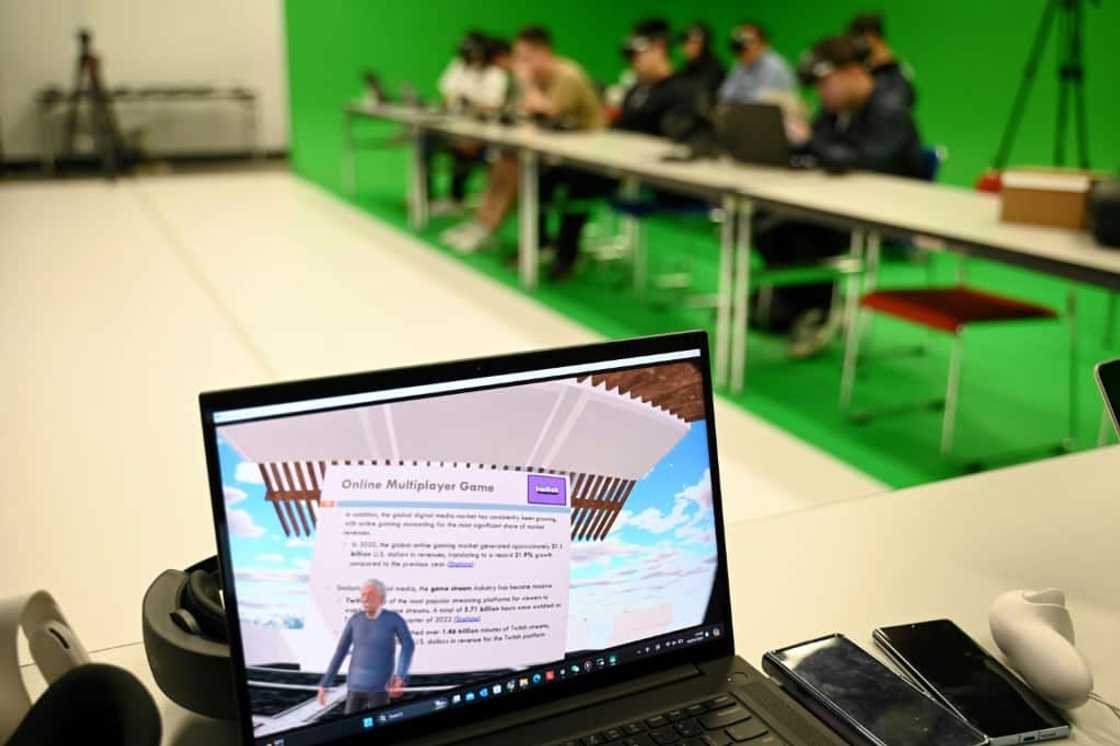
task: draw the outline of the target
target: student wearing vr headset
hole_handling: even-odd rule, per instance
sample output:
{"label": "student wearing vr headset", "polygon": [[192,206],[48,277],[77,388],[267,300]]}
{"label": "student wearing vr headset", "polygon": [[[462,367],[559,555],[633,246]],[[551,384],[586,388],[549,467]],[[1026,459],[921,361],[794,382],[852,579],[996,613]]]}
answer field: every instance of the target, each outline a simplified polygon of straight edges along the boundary
{"label": "student wearing vr headset", "polygon": [[856,16],[849,24],[848,32],[867,46],[868,52],[868,64],[876,83],[876,87],[898,96],[905,106],[912,108],[915,102],[916,94],[909,68],[898,61],[885,38],[884,23],[882,15],[874,13],[865,13]]}
{"label": "student wearing vr headset", "polygon": [[[908,106],[891,89],[879,86],[867,66],[867,49],[852,36],[844,35],[822,39],[803,56],[798,71],[802,83],[815,86],[822,106],[813,121],[807,149],[822,167],[830,171],[864,170],[920,179],[923,173],[920,136]],[[828,318],[834,290],[831,282],[775,289],[769,315],[769,330],[790,333],[790,354],[794,357],[809,357],[824,348],[834,336],[838,319]],[[849,234],[824,226],[759,214],[753,244],[771,266],[803,264],[846,252],[849,241]]]}
{"label": "student wearing vr headset", "polygon": [[[633,73],[635,82],[626,93],[612,128],[661,137],[675,137],[688,131],[702,115],[706,97],[701,86],[691,79],[674,72],[670,51],[672,37],[669,25],[664,19],[647,19],[636,24],[624,41],[621,52]],[[618,189],[615,181],[571,168],[557,168],[549,171],[541,178],[541,198],[547,200],[554,191],[564,189],[570,199],[583,200],[608,194]],[[569,276],[576,262],[581,233],[589,217],[588,211],[584,208],[566,211],[562,216],[555,244],[555,260],[549,277],[556,282]],[[542,243],[548,241],[542,225]]]}
{"label": "student wearing vr headset", "polygon": [[[605,124],[605,117],[599,96],[587,75],[577,63],[555,53],[549,31],[541,26],[529,26],[519,31],[513,46],[513,63],[519,94],[517,108],[521,114],[548,128],[578,130],[599,128]],[[473,253],[490,244],[495,232],[509,212],[517,197],[520,177],[517,156],[509,153],[499,153],[490,166],[486,191],[476,216],[442,233],[440,239],[461,253]]]}
{"label": "student wearing vr headset", "polygon": [[[492,39],[478,30],[470,30],[464,35],[453,58],[441,74],[437,85],[445,108],[454,112],[487,116],[495,114],[506,105],[511,91],[510,73],[495,62],[494,48],[500,40]],[[437,215],[458,212],[462,207],[470,174],[481,161],[484,150],[478,143],[448,139],[428,134],[420,142],[424,157],[429,165],[437,152],[448,152],[452,158],[452,169],[449,198],[432,200],[430,206],[431,213]],[[428,193],[433,193],[429,175]]]}
{"label": "student wearing vr headset", "polygon": [[719,90],[726,76],[726,68],[715,54],[712,45],[712,31],[709,25],[701,21],[695,21],[687,27],[678,35],[677,40],[681,48],[685,62],[678,74],[695,85],[706,94],[708,101],[714,103],[717,99]]}
{"label": "student wearing vr headset", "polygon": [[746,20],[734,28],[730,40],[730,47],[736,58],[737,63],[719,89],[719,101],[752,103],[777,95],[794,94],[796,90],[795,76],[789,64],[770,46],[767,32],[760,23]]}

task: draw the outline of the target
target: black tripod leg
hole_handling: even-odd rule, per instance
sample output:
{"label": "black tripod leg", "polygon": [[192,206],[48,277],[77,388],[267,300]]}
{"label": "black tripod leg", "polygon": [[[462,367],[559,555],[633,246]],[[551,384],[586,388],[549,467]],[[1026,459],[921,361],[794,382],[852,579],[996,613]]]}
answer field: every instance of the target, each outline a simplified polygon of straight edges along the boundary
{"label": "black tripod leg", "polygon": [[1054,164],[1058,166],[1064,166],[1066,134],[1066,127],[1068,116],[1068,101],[1071,82],[1063,77],[1059,83],[1059,96],[1056,114],[1056,123],[1054,149]]}
{"label": "black tripod leg", "polygon": [[1063,0],[1048,0],[1033,43],[1022,78],[1013,103],[1011,112],[1000,141],[999,147],[993,163],[994,168],[1003,169],[1009,160],[1010,152],[1017,134],[1029,95],[1049,32],[1052,25],[1058,2]]}
{"label": "black tripod leg", "polygon": [[1079,2],[1073,10],[1070,44],[1070,73],[1074,88],[1074,101],[1077,132],[1078,154],[1078,161],[1080,168],[1087,170],[1090,166],[1088,136],[1088,125],[1084,85],[1083,48],[1083,5]]}

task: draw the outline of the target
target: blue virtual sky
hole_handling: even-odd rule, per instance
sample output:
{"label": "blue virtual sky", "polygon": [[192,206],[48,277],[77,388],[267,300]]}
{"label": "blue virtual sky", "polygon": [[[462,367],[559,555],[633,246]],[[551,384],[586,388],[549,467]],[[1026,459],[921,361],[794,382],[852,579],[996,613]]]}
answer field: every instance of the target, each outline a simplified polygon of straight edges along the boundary
{"label": "blue virtual sky", "polygon": [[[706,421],[693,422],[684,437],[638,482],[606,539],[598,542],[576,542],[572,547],[572,614],[592,617],[592,609],[623,605],[648,606],[670,599],[679,608],[674,618],[682,622],[703,609],[710,589],[715,551],[715,520],[711,500]],[[218,445],[239,604],[243,621],[282,626],[300,617],[307,599],[306,584],[314,541],[284,535],[272,507],[264,500],[265,488],[256,464],[245,462],[231,445],[219,437]],[[600,628],[594,636],[608,634]]]}

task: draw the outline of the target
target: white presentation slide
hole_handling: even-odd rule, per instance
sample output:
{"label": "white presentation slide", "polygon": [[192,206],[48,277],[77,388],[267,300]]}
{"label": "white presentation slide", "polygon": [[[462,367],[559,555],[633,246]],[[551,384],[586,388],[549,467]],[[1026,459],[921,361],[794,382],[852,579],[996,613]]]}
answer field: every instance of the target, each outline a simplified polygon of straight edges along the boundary
{"label": "white presentation slide", "polygon": [[402,616],[416,644],[411,674],[447,673],[522,667],[563,659],[565,653],[570,579],[570,493],[566,476],[436,463],[416,466],[331,465],[326,471],[319,505],[316,543],[310,567],[310,606],[305,637],[318,643],[304,651],[304,665],[311,670],[324,670],[347,619],[359,609],[360,585],[373,578],[387,586],[386,608]]}

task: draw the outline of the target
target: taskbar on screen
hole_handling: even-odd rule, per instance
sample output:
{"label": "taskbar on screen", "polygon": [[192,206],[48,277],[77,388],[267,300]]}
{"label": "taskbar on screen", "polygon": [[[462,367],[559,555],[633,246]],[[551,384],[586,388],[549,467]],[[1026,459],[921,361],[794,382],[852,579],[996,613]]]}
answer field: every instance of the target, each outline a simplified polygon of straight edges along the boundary
{"label": "taskbar on screen", "polygon": [[468,687],[452,687],[426,698],[395,706],[391,705],[371,713],[325,723],[314,729],[288,735],[274,735],[257,739],[258,746],[301,746],[320,743],[395,724],[445,710],[472,706],[528,689],[540,687],[583,676],[638,659],[654,657],[677,651],[681,648],[717,640],[723,635],[722,625],[714,624],[662,636],[607,651],[570,656],[562,662],[526,669],[502,679]]}

